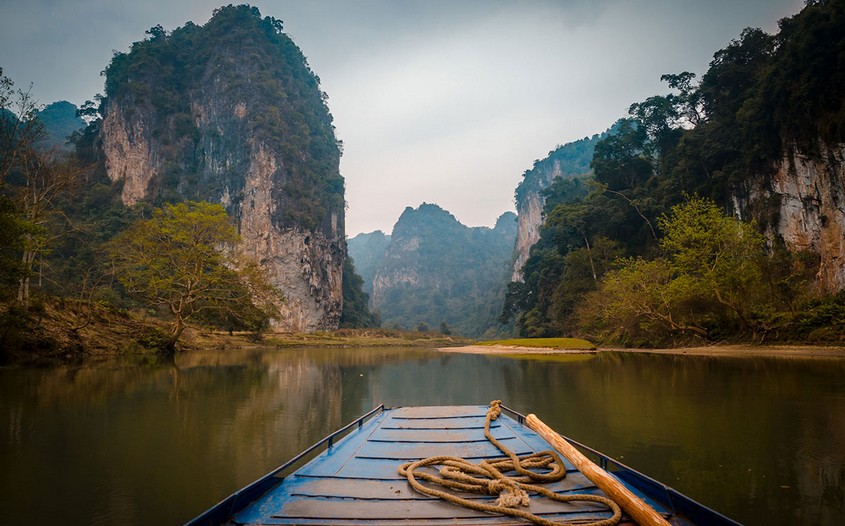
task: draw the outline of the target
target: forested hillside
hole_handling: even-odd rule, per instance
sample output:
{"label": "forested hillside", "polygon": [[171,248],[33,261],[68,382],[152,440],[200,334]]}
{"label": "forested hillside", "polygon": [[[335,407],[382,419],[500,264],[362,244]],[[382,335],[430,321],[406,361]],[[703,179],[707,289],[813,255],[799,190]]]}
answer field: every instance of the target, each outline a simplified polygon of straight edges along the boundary
{"label": "forested hillside", "polygon": [[379,313],[384,327],[452,332],[465,336],[475,337],[495,335],[497,328],[496,320],[507,280],[509,262],[516,233],[516,219],[514,213],[504,213],[493,228],[464,226],[450,213],[433,204],[423,204],[416,209],[407,207],[395,225],[386,251],[376,267],[373,283],[371,302],[373,310]]}
{"label": "forested hillside", "polygon": [[776,36],[750,28],[714,55],[708,70],[699,80],[689,72],[663,75],[670,92],[632,104],[628,116],[616,123],[616,132],[597,142],[591,164],[595,181],[585,188],[560,179],[547,191],[541,236],[523,270],[523,281],[510,284],[502,320],[516,319],[519,332],[533,336],[575,333],[629,344],[654,345],[686,339],[839,339],[845,326],[845,309],[841,234],[845,219],[842,179],[845,132],[845,1],[810,1],[800,14],[783,20]]}
{"label": "forested hillside", "polygon": [[546,195],[544,191],[557,179],[583,178],[592,174],[590,166],[596,143],[607,134],[596,135],[559,146],[544,159],[535,161],[532,169],[526,171],[515,192],[515,200],[518,217],[518,228],[513,267],[512,281],[522,281],[522,269],[529,255],[529,249],[539,240],[539,230],[543,221],[543,212]]}
{"label": "forested hillside", "polygon": [[352,238],[348,239],[348,251],[349,255],[353,260],[358,273],[363,280],[363,291],[368,294],[372,294],[372,282],[378,265],[384,257],[386,250],[390,243],[390,235],[385,235],[382,231],[378,230],[370,233],[362,233]]}
{"label": "forested hillside", "polygon": [[78,108],[73,104],[67,101],[59,101],[48,105],[38,112],[37,118],[44,126],[44,138],[41,147],[56,148],[65,150],[74,148],[71,139],[74,133],[79,133],[86,125],[85,121],[78,116]]}

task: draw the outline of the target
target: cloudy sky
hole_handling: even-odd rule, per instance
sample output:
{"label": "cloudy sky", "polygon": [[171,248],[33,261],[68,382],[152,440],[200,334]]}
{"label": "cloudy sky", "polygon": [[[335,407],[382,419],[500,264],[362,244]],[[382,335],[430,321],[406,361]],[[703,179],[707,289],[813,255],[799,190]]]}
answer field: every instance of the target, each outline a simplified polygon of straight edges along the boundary
{"label": "cloudy sky", "polygon": [[[339,137],[346,145],[340,168],[347,182],[347,232],[350,236],[379,229],[389,233],[403,208],[425,202],[441,204],[467,226],[491,225],[500,214],[513,208],[513,192],[524,171],[558,145],[606,130],[633,103],[667,90],[659,80],[660,74],[691,71],[702,75],[715,52],[749,26],[775,32],[778,19],[799,12],[803,0],[255,0],[262,13],[282,20],[286,31],[302,49],[327,94]],[[0,68],[21,88],[33,83],[33,94],[42,104],[64,99],[79,104],[103,91],[102,72],[115,50],[125,51],[156,23],[171,31],[189,21],[204,24],[221,0],[0,0]]]}

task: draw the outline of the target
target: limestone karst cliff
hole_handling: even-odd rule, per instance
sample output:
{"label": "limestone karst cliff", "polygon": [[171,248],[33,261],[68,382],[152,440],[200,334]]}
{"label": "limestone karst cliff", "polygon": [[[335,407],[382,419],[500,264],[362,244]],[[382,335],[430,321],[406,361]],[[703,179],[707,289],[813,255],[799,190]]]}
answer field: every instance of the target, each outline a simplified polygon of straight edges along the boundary
{"label": "limestone karst cliff", "polygon": [[244,251],[262,264],[273,282],[285,295],[285,301],[278,304],[282,315],[273,323],[282,330],[310,331],[336,328],[342,309],[342,271],[346,250],[344,231],[344,184],[339,172],[340,150],[324,95],[299,48],[282,31],[282,22],[270,17],[262,18],[257,8],[242,5],[219,8],[204,27],[189,23],[169,33],[158,26],[148,31],[148,39],[134,44],[128,53],[116,53],[106,71],[106,86],[101,137],[108,177],[121,186],[123,204],[190,199],[222,203],[236,221]]}
{"label": "limestone karst cliff", "polygon": [[503,214],[493,228],[464,226],[450,213],[436,205],[423,203],[416,209],[407,207],[395,225],[386,248],[373,276],[371,301],[373,309],[381,314],[383,325],[416,329],[422,326],[437,331],[444,324],[452,331],[465,336],[478,337],[489,331],[493,333],[499,329],[497,319],[504,296],[510,258],[516,233],[516,217],[510,212]]}
{"label": "limestone karst cliff", "polygon": [[834,293],[845,288],[845,145],[831,148],[823,146],[819,155],[806,155],[796,150],[785,154],[770,175],[752,178],[748,183],[745,198],[735,197],[734,206],[742,214],[758,218],[764,227],[764,232],[771,242],[779,238],[783,240],[785,247],[792,252],[804,252],[816,255],[819,259],[816,281],[822,293]]}
{"label": "limestone karst cliff", "polygon": [[525,172],[515,192],[518,226],[512,268],[511,281],[522,281],[522,269],[529,256],[530,248],[539,240],[542,223],[545,198],[543,191],[549,187],[556,177],[577,177],[589,174],[592,157],[595,144],[603,135],[595,135],[560,146],[551,152],[546,159],[535,161],[533,168]]}

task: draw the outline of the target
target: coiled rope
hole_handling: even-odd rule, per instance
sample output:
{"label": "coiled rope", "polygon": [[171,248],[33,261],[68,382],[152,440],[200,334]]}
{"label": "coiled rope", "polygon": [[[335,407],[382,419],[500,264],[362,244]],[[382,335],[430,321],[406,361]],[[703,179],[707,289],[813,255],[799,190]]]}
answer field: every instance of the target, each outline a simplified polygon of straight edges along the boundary
{"label": "coiled rope", "polygon": [[[548,450],[519,457],[498,441],[489,431],[490,423],[501,415],[500,400],[493,400],[485,418],[484,436],[509,458],[498,460],[483,460],[477,465],[459,457],[447,456],[435,456],[401,465],[398,471],[417,492],[442,499],[473,510],[519,517],[540,525],[567,524],[549,520],[518,508],[529,506],[529,491],[559,502],[587,501],[603,504],[613,512],[609,519],[579,524],[585,526],[614,526],[621,520],[621,508],[609,498],[597,495],[581,494],[560,495],[534,483],[548,483],[562,480],[566,475],[564,464],[556,452]],[[459,497],[451,493],[422,485],[418,478],[453,490],[493,495],[498,495],[497,501],[492,505]],[[440,476],[417,470],[425,466],[442,466],[439,471]],[[503,473],[516,471],[520,476],[507,476]],[[542,473],[534,470],[549,470]]]}

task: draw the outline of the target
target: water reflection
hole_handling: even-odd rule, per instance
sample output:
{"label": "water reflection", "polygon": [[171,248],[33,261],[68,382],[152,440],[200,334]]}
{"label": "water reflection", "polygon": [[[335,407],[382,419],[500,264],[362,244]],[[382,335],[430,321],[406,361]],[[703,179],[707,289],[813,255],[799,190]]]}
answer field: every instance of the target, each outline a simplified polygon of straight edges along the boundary
{"label": "water reflection", "polygon": [[522,412],[535,412],[552,426],[744,522],[776,524],[799,523],[838,524],[845,509],[845,360],[724,358],[604,353],[589,358],[542,360],[450,354],[418,349],[291,349],[211,351],[181,356],[173,363],[133,363],[126,360],[51,369],[0,369],[0,523],[9,524],[60,522],[74,524],[178,524],[379,403],[390,405],[483,404],[498,397]]}

